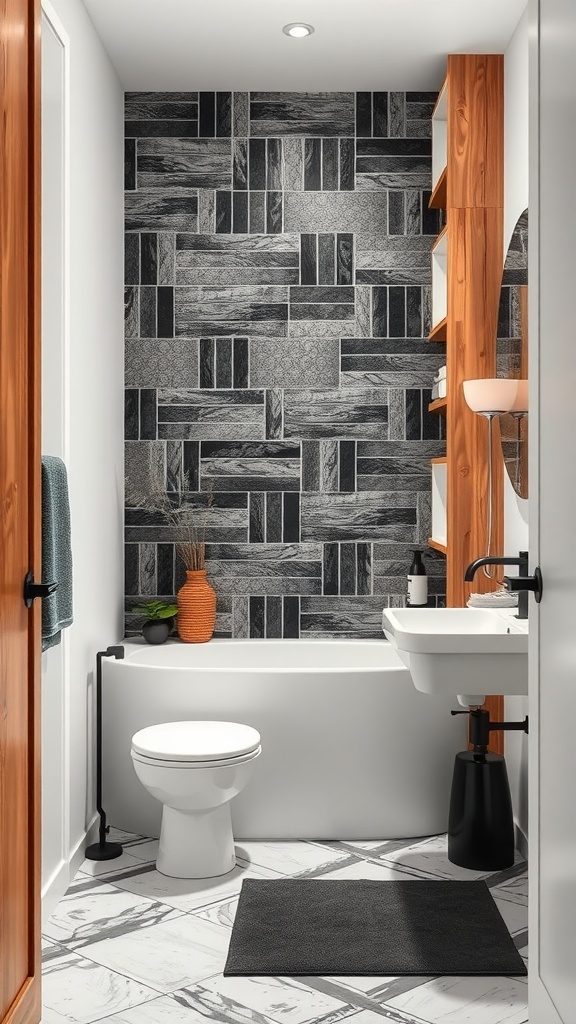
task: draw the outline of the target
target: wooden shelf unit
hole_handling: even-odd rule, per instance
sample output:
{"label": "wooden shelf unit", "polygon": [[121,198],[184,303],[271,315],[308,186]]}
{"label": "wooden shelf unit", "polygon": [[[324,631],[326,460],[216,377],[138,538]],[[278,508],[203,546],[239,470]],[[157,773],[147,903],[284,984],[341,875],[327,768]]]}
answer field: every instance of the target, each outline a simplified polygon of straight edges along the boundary
{"label": "wooden shelf unit", "polygon": [[447,554],[447,546],[439,542],[432,538],[429,538],[427,542],[428,546],[433,549],[445,555]]}
{"label": "wooden shelf unit", "polygon": [[[429,545],[446,553],[447,583],[447,607],[465,607],[470,591],[483,592],[494,588],[494,583],[478,573],[471,585],[463,581],[467,564],[487,551],[487,421],[472,412],[464,401],[462,380],[496,376],[497,321],[503,256],[503,56],[498,54],[448,55],[446,79],[437,104],[439,127],[435,131],[433,114],[433,148],[435,136],[442,140],[446,120],[446,169],[434,182],[429,207],[445,209],[449,231],[447,235],[447,313],[445,325],[436,324],[430,340],[439,340],[443,331],[446,342],[447,398],[430,403],[429,410],[446,416],[446,507],[447,529],[445,545],[434,528]],[[503,552],[503,479],[497,429],[493,453],[493,552]],[[503,717],[503,698],[493,697],[487,703],[495,720]],[[502,733],[492,734],[491,749],[502,751]],[[435,157],[433,151],[433,167],[438,171],[444,152]],[[433,480],[433,494],[438,481]]]}

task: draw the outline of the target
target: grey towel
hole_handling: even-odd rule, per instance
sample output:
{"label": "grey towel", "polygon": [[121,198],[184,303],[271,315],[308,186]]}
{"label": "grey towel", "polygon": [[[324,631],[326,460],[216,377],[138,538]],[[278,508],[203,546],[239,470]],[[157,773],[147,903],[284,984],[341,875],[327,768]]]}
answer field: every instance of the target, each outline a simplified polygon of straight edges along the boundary
{"label": "grey towel", "polygon": [[58,590],[42,602],[42,651],[61,643],[61,630],[73,622],[71,533],[67,475],[66,468],[61,459],[51,456],[42,457],[42,579],[44,583],[59,582]]}

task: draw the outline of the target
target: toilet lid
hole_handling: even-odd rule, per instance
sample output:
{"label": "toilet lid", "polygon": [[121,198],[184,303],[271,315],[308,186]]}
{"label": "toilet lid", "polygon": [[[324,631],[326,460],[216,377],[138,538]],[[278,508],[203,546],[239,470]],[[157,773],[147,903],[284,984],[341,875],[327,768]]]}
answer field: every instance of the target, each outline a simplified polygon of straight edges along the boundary
{"label": "toilet lid", "polygon": [[160,724],[140,730],[132,738],[132,749],[136,752],[148,757],[162,760],[196,762],[205,762],[236,757],[247,754],[257,749],[260,744],[260,735],[257,730],[247,725],[229,722],[215,721],[186,721]]}

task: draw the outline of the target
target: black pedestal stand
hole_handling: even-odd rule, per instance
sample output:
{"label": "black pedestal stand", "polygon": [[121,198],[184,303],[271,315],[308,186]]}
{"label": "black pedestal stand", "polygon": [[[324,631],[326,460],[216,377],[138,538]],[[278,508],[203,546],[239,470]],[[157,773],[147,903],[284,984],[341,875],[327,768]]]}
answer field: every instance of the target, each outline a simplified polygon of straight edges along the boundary
{"label": "black pedestal stand", "polygon": [[474,749],[457,753],[455,761],[450,803],[448,834],[448,859],[457,865],[476,870],[495,871],[510,867],[514,862],[514,830],[512,804],[504,756],[488,752],[489,733],[495,730],[520,730],[528,733],[528,718],[521,722],[490,722],[489,711],[477,709],[469,711],[451,711],[452,714],[471,714],[470,739]]}
{"label": "black pedestal stand", "polygon": [[97,809],[100,816],[99,841],[89,846],[85,851],[85,858],[97,861],[110,860],[121,856],[123,849],[121,844],[107,841],[106,837],[109,831],[109,827],[106,823],[106,815],[102,805],[102,667],[101,663],[103,657],[113,657],[120,660],[124,658],[124,646],[111,646],[105,651],[97,652],[96,691],[96,760]]}

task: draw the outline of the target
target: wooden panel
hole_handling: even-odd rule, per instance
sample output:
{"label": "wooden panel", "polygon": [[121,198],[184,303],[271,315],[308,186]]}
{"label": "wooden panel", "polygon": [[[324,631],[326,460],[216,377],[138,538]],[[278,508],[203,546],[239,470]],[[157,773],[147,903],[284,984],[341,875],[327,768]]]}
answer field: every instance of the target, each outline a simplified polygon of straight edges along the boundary
{"label": "wooden panel", "polygon": [[[448,606],[464,606],[472,589],[482,592],[493,588],[493,584],[479,572],[471,585],[464,582],[465,569],[472,560],[486,553],[488,476],[487,469],[487,421],[470,410],[464,400],[462,380],[495,376],[495,343],[502,260],[502,209],[451,210],[451,228],[448,271],[449,291],[447,382],[448,519],[450,531],[447,589]],[[493,451],[494,468],[493,489],[493,529],[492,552],[501,554],[503,541],[503,495],[502,462],[498,435],[496,430]]]}
{"label": "wooden panel", "polygon": [[445,169],[440,176],[432,193],[429,200],[429,208],[433,209],[446,208],[447,190],[447,170]]}
{"label": "wooden panel", "polygon": [[449,55],[448,60],[448,146],[447,207],[503,207],[503,55],[477,55]]}
{"label": "wooden panel", "polygon": [[40,6],[38,0],[0,0],[0,73],[2,84],[2,126],[0,132],[0,395],[0,699],[0,1021],[4,1024],[36,1024],[40,1018],[40,866],[39,711],[40,609],[26,610],[21,592],[25,573],[30,569],[40,578],[40,496],[39,323],[40,311],[39,250],[40,120],[39,91],[40,65]]}

